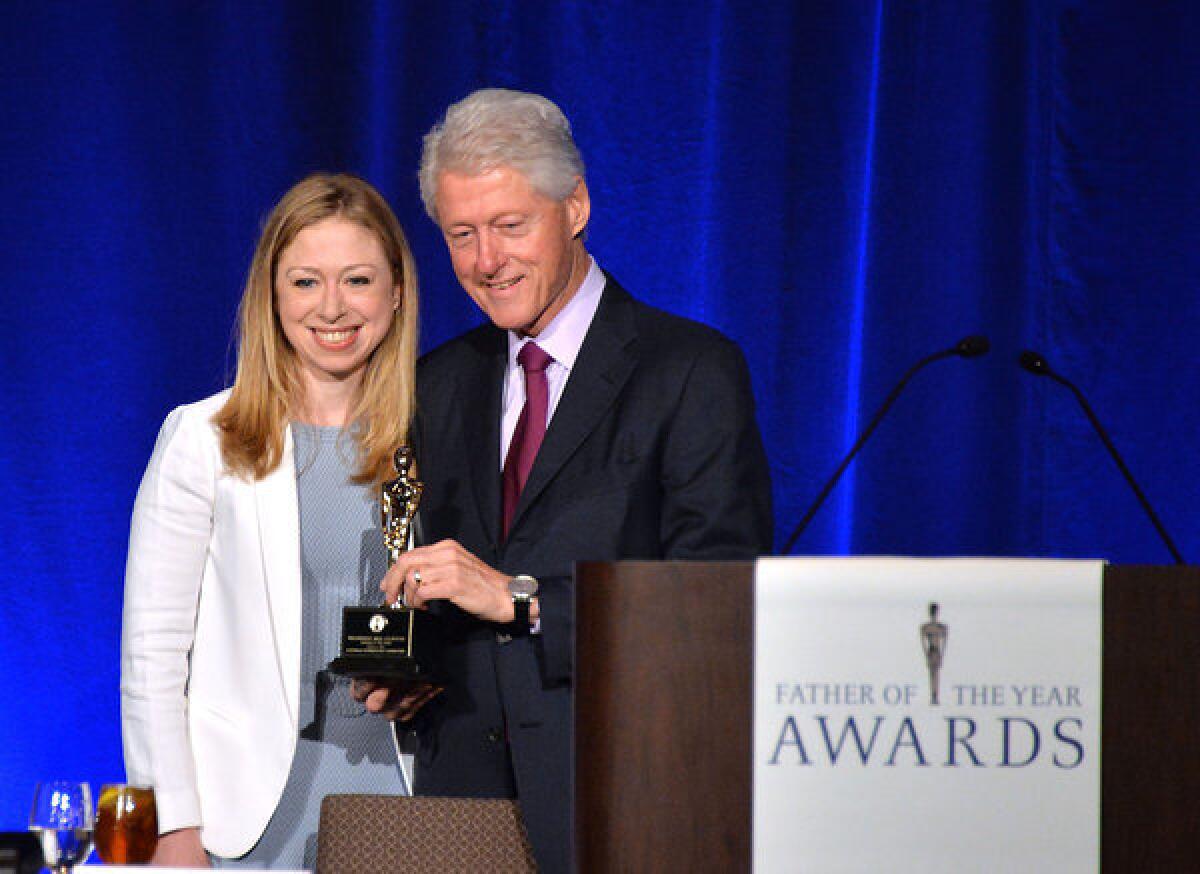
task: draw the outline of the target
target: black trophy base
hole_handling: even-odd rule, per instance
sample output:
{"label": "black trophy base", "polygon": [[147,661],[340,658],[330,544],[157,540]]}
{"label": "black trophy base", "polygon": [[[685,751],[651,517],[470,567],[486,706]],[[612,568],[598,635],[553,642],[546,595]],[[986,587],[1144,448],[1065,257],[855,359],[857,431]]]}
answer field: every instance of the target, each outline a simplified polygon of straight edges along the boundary
{"label": "black trophy base", "polygon": [[329,664],[329,670],[336,674],[352,678],[367,679],[397,680],[415,683],[435,683],[434,676],[429,666],[423,665],[414,658],[398,656],[354,655],[341,655]]}
{"label": "black trophy base", "polygon": [[414,684],[423,683],[436,684],[436,666],[437,634],[436,621],[425,612],[404,608],[398,609],[382,607],[344,607],[343,611],[340,655],[330,663],[329,670],[336,674],[353,678],[388,680]]}

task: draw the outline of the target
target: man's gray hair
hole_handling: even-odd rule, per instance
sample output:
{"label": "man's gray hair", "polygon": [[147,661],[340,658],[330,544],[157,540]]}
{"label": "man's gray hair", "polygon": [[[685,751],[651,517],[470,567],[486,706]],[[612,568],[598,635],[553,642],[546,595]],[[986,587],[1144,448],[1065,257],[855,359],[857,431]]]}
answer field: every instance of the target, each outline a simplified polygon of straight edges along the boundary
{"label": "man's gray hair", "polygon": [[556,104],[541,95],[504,89],[481,89],[448,108],[442,120],[425,135],[419,173],[420,191],[427,213],[437,222],[435,197],[439,175],[446,171],[472,176],[484,174],[500,166],[507,166],[523,174],[536,191],[556,201],[563,202],[574,190],[578,180],[584,176],[584,163],[572,137],[569,122]]}

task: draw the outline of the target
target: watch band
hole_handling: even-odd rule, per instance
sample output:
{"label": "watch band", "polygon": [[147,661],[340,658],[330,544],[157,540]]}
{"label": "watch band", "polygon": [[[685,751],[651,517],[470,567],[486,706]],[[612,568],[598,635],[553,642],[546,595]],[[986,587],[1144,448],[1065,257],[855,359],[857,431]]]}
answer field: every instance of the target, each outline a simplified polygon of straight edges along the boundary
{"label": "watch band", "polygon": [[514,623],[520,628],[528,627],[530,623],[530,612],[532,597],[525,594],[513,594],[514,615]]}

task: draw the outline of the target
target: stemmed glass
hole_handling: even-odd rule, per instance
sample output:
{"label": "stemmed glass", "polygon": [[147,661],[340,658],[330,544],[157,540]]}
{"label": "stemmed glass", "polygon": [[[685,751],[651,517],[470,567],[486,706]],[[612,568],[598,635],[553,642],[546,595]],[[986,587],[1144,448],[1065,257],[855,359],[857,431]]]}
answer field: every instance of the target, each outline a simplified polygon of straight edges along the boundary
{"label": "stemmed glass", "polygon": [[49,781],[40,783],[36,787],[29,825],[30,830],[40,838],[45,864],[57,874],[69,874],[75,865],[83,862],[92,851],[94,819],[90,788],[87,782]]}

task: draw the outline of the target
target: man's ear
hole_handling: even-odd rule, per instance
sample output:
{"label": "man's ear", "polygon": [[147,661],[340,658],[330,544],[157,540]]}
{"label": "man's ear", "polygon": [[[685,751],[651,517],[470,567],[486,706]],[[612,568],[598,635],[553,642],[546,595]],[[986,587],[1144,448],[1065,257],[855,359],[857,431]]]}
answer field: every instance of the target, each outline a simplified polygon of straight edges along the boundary
{"label": "man's ear", "polygon": [[577,182],[573,191],[569,194],[564,202],[566,209],[572,237],[577,239],[586,228],[590,217],[590,196],[586,183],[582,177],[577,177]]}

